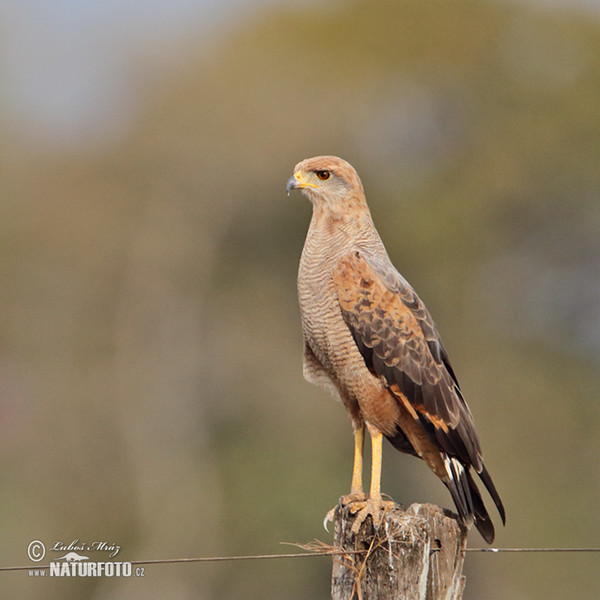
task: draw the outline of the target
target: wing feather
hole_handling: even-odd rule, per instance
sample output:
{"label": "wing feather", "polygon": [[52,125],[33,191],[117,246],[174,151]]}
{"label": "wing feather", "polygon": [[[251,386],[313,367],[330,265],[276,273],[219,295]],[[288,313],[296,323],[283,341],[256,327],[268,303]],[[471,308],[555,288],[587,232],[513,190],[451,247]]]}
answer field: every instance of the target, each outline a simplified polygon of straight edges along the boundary
{"label": "wing feather", "polygon": [[483,467],[480,445],[471,414],[463,398],[458,383],[429,312],[412,288],[390,264],[380,260],[370,260],[366,253],[355,251],[341,259],[332,274],[343,316],[369,369],[382,380],[392,394],[395,386],[410,403],[412,409],[436,446],[443,451],[480,471]]}

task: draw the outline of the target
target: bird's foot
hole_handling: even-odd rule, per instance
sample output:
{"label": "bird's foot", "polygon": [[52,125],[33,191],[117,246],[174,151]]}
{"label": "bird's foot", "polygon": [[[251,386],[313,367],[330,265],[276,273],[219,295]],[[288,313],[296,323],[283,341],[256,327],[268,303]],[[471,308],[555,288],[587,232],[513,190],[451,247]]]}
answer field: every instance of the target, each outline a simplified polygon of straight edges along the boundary
{"label": "bird's foot", "polygon": [[340,508],[349,504],[360,503],[365,503],[367,499],[366,493],[362,492],[350,492],[352,493],[341,496],[338,501],[338,504],[328,511],[324,519],[323,524],[326,531],[328,531],[328,523],[333,522],[335,515],[335,511]]}
{"label": "bird's foot", "polygon": [[358,534],[361,526],[369,515],[372,517],[373,527],[377,530],[380,525],[384,515],[387,511],[393,509],[395,504],[393,501],[380,498],[369,498],[365,500],[353,502],[349,512],[356,515],[355,520],[352,526],[351,530],[354,535]]}

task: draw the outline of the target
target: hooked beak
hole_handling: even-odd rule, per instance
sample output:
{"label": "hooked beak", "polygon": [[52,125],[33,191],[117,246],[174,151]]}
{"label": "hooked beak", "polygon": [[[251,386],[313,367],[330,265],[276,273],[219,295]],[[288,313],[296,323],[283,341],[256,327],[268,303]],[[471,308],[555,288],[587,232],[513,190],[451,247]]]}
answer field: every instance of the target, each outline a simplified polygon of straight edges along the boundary
{"label": "hooked beak", "polygon": [[286,192],[289,197],[291,190],[296,188],[298,183],[298,180],[293,176],[291,176],[288,180],[286,186]]}
{"label": "hooked beak", "polygon": [[318,188],[318,185],[315,184],[308,181],[305,174],[301,171],[298,171],[288,179],[286,186],[286,190],[288,197],[292,189],[314,188]]}

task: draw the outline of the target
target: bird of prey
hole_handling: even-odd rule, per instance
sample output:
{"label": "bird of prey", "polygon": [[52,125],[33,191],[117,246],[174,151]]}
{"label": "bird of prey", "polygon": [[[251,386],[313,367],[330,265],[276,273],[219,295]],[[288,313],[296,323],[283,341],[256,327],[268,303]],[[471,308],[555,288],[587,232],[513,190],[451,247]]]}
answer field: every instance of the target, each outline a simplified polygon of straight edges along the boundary
{"label": "bird of prey", "polygon": [[[387,438],[397,450],[422,458],[449,490],[457,509],[460,522],[467,528],[473,523],[485,540],[492,544],[495,534],[493,525],[471,471],[475,471],[489,492],[504,523],[505,513],[502,502],[482,459],[482,451],[471,413],[462,395],[459,384],[430,313],[410,285],[393,266],[372,220],[359,176],[349,163],[335,156],[319,156],[298,162],[285,190],[300,189],[313,205],[312,216],[301,257],[297,282],[304,341],[303,374],[308,381],[328,388],[339,396],[350,417],[354,432],[354,462],[350,494],[339,499],[356,513],[354,533],[369,514],[377,528],[390,502],[382,500],[380,488],[383,437]],[[372,457],[370,490],[368,496],[363,492],[362,469],[365,428],[371,437]]]}

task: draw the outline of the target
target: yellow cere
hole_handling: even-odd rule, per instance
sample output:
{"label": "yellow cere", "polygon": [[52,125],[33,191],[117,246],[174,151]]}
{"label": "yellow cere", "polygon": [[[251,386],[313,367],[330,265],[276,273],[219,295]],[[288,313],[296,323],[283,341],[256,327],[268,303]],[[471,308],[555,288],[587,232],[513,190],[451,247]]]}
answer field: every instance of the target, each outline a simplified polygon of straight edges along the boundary
{"label": "yellow cere", "polygon": [[294,175],[294,178],[300,183],[300,187],[305,188],[303,187],[307,187],[318,188],[319,186],[315,184],[309,182],[304,179],[304,175],[301,171],[297,171]]}

